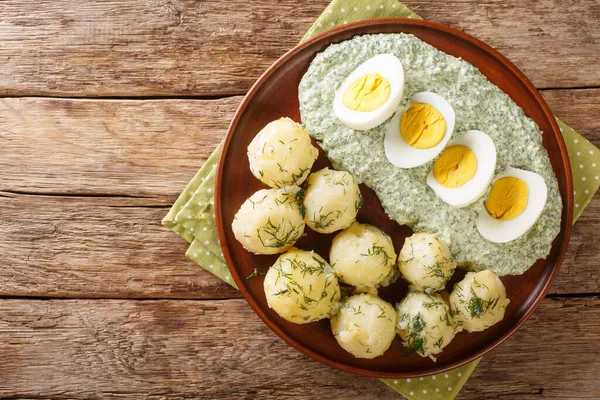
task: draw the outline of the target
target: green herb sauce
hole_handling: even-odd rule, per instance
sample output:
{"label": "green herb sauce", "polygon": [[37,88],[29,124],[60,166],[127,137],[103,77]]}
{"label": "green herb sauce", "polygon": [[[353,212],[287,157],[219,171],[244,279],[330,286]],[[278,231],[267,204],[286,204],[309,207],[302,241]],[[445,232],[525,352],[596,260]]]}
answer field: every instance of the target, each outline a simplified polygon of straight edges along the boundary
{"label": "green herb sauce", "polygon": [[[562,204],[555,175],[552,170],[539,127],[504,93],[469,63],[442,52],[411,35],[403,34],[382,34],[360,36],[329,47],[315,57],[299,86],[299,94],[301,117],[310,134],[318,140],[335,168],[350,172],[358,180],[374,190],[390,218],[415,230],[433,233],[448,245],[460,267],[474,271],[489,269],[499,275],[522,274],[538,259],[547,257],[551,248],[551,243],[560,230]],[[494,140],[497,151],[496,176],[509,166],[535,172],[544,178],[548,189],[548,199],[542,215],[527,233],[514,241],[502,244],[489,242],[480,235],[476,227],[478,212],[485,212],[483,205],[487,193],[472,205],[459,209],[442,202],[425,182],[435,160],[413,169],[397,169],[385,157],[383,142],[387,121],[375,128],[365,131],[356,131],[343,125],[334,115],[332,106],[335,93],[343,81],[355,68],[375,55],[385,53],[394,54],[402,63],[405,74],[405,88],[400,108],[405,107],[416,92],[429,91],[439,94],[451,104],[457,114],[453,139],[472,129],[482,130]]]}

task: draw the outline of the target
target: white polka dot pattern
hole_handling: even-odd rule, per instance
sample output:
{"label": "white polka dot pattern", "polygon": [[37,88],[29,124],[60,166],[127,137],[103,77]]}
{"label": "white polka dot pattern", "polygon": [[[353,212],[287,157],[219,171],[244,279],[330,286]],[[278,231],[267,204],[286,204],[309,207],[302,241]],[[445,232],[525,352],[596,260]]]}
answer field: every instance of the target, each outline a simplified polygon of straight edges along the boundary
{"label": "white polka dot pattern", "polygon": [[574,219],[577,219],[583,211],[600,185],[600,177],[596,168],[600,160],[600,155],[595,146],[559,119],[556,120],[563,134],[571,163],[571,167],[573,178],[575,204],[574,211]]}
{"label": "white polka dot pattern", "polygon": [[424,377],[420,377],[417,379],[408,378],[404,380],[381,380],[387,385],[401,394],[410,400],[414,399],[419,400],[429,399],[436,400],[450,399],[456,396],[481,359],[479,359],[463,367],[441,374]]}

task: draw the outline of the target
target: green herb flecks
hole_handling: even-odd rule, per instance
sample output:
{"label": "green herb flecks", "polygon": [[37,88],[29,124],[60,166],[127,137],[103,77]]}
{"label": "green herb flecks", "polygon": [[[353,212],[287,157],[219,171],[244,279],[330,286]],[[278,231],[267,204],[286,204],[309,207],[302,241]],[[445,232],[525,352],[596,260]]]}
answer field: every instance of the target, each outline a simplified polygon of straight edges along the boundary
{"label": "green herb flecks", "polygon": [[358,212],[364,203],[364,200],[361,194],[359,193],[358,199],[356,200],[355,205],[355,211]]}
{"label": "green herb flecks", "polygon": [[413,355],[417,353],[421,355],[425,355],[425,350],[426,340],[424,336],[425,323],[420,314],[415,315],[408,325],[409,329],[407,336],[407,340],[405,342],[405,346],[403,346],[403,356],[409,356]]}
{"label": "green herb flecks", "polygon": [[284,288],[273,294],[275,296],[279,296],[283,295],[287,293],[289,293],[289,289],[288,288]]}
{"label": "green herb flecks", "polygon": [[290,220],[286,219],[282,220],[278,225],[274,224],[269,217],[267,224],[258,229],[257,230],[257,235],[263,246],[267,248],[282,248],[288,245],[294,244],[300,236],[302,231],[303,225],[294,226]]}
{"label": "green herb flecks", "polygon": [[428,310],[444,305],[444,302],[440,300],[435,299],[434,297],[430,297],[429,301],[423,303],[423,307]]}
{"label": "green herb flecks", "polygon": [[389,265],[388,264],[390,260],[390,257],[385,250],[383,246],[380,246],[375,243],[376,244],[373,244],[371,248],[365,253],[360,254],[361,256],[366,257],[378,256],[382,256],[382,260],[381,264],[385,265]]}
{"label": "green herb flecks", "polygon": [[314,213],[312,218],[309,222],[317,229],[325,229],[332,225],[336,220],[342,216],[342,212],[338,210],[334,210],[326,214],[320,214],[321,210],[319,213]]}
{"label": "green herb flecks", "polygon": [[441,261],[439,261],[434,264],[429,265],[425,265],[425,269],[428,271],[427,274],[428,277],[447,278],[447,277],[444,271],[444,263]]}
{"label": "green herb flecks", "polygon": [[[306,168],[301,168],[296,172],[292,172],[289,179],[272,180],[272,186],[279,188],[284,188],[290,186],[294,186],[298,185],[301,180],[307,175],[311,168],[305,167]],[[289,173],[290,171],[286,170],[283,166],[277,163],[278,169],[279,167],[279,172],[285,172]]]}
{"label": "green herb flecks", "polygon": [[468,305],[468,309],[472,318],[479,318],[489,312],[495,309],[500,299],[499,297],[485,300],[476,295],[476,294],[472,287],[471,292],[471,297]]}
{"label": "green herb flecks", "polygon": [[249,275],[246,278],[247,281],[250,281],[259,276],[267,274],[265,273],[261,272],[256,268],[254,268],[253,272]]}
{"label": "green herb flecks", "polygon": [[267,195],[265,195],[262,199],[255,201],[253,201],[250,197],[248,200],[252,205],[254,210],[256,204],[259,204],[263,202],[267,197]]}

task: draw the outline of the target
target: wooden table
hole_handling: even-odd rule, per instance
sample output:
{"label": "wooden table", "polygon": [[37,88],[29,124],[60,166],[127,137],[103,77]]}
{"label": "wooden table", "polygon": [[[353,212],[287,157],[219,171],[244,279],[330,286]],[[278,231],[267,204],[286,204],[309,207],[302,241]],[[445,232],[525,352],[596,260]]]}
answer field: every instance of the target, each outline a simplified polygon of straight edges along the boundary
{"label": "wooden table", "polygon": [[[253,1],[133,0],[125,2],[70,0],[0,1],[0,378],[0,395],[9,398],[228,398],[399,398],[378,380],[348,375],[318,364],[286,345],[257,318],[238,292],[185,258],[186,243],[159,224],[172,203],[221,139],[241,98],[261,72],[298,41],[329,1]],[[599,253],[600,199],[597,194],[575,226],[567,258],[548,298],[519,332],[484,359],[462,391],[461,398],[543,399],[600,398],[600,257]],[[405,1],[424,17],[464,30],[500,50],[530,77],[555,112],[594,143],[600,146],[600,3],[596,0],[485,1],[465,0],[441,3],[437,0]]]}

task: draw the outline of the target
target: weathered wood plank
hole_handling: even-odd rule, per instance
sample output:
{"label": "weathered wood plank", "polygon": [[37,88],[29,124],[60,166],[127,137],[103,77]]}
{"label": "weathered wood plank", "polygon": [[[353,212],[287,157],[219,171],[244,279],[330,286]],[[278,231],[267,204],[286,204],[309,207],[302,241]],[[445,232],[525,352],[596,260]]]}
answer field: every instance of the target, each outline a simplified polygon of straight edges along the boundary
{"label": "weathered wood plank", "polygon": [[[597,58],[590,49],[597,48],[600,44],[600,27],[597,22],[600,17],[600,4],[596,1],[569,2],[557,0],[527,1],[505,1],[501,0],[481,1],[460,0],[441,3],[435,0],[408,0],[403,2],[425,18],[449,25],[472,35],[495,48],[521,69],[538,88],[563,88],[585,86],[599,86],[600,74],[596,66]],[[589,79],[572,76],[589,69],[592,74]]]}
{"label": "weathered wood plank", "polygon": [[560,118],[580,133],[597,146],[600,147],[600,118],[586,118],[585,114],[589,112],[596,113],[600,113],[600,105],[598,102],[600,99],[600,89],[591,90],[581,89],[569,89],[567,90],[543,90],[541,93],[545,100],[556,116]]}
{"label": "weathered wood plank", "polygon": [[[228,1],[210,0],[199,3],[193,0],[115,2],[71,0],[50,1],[10,0],[0,4],[0,95],[106,96],[143,96],[243,94],[270,64],[296,44],[329,2],[325,0],[302,1],[286,0],[280,1],[258,0],[251,3],[240,0]],[[516,0],[479,2],[474,0],[440,3],[436,0],[415,1],[407,0],[406,4],[426,18],[459,28],[494,46],[524,71],[538,87],[575,87],[600,85],[600,73],[594,48],[600,46],[600,5],[594,0],[571,2],[552,0],[525,2]],[[348,21],[355,20],[348,9]]]}
{"label": "weathered wood plank", "polygon": [[219,100],[102,101],[45,99],[39,98],[6,98],[0,100],[0,146],[2,153],[0,160],[0,190],[62,194],[101,194],[161,198],[160,204],[170,205],[222,139],[242,97],[233,97]]}
{"label": "weathered wood plank", "polygon": [[[172,202],[221,140],[242,98],[238,96],[215,100],[177,100],[131,101],[18,98],[0,98],[0,148],[2,152],[0,159],[0,190],[8,191],[65,194],[105,194],[154,198],[153,202],[166,205]],[[571,124],[594,143],[600,146],[600,121],[596,116],[600,114],[600,89],[583,90],[552,90],[543,92],[555,113]]]}
{"label": "weathered wood plank", "polygon": [[600,194],[596,194],[573,228],[571,238],[565,259],[557,276],[550,290],[550,294],[600,293],[600,271],[598,267],[600,264],[600,254],[597,249],[598,245],[598,241],[597,236],[600,229]]}
{"label": "weathered wood plank", "polygon": [[597,344],[600,339],[598,328],[600,324],[600,297],[595,297],[566,299],[546,299],[528,322],[512,338],[490,354],[485,356],[465,386],[459,399],[505,399],[512,398],[521,400],[534,399],[600,399],[600,382],[597,375],[600,370],[600,354]]}
{"label": "weathered wood plank", "polygon": [[[271,332],[242,300],[212,301],[78,301],[72,300],[44,301],[0,300],[0,333],[3,338],[0,355],[0,396],[69,398],[98,397],[170,399],[175,398],[213,398],[228,399],[251,398],[363,398],[390,399],[398,397],[377,380],[349,375],[318,364],[291,348]],[[578,299],[547,299],[524,328],[484,359],[462,393],[462,399],[504,399],[512,396],[521,399],[599,398],[600,388],[596,373],[600,367],[599,333],[596,328],[600,323],[600,298],[594,297]]]}
{"label": "weathered wood plank", "polygon": [[168,211],[167,207],[149,208],[141,199],[121,198],[73,198],[49,196],[4,196],[0,194],[0,296],[37,296],[91,298],[224,298],[241,297],[238,291],[184,257],[188,243],[160,225],[160,221]]}

